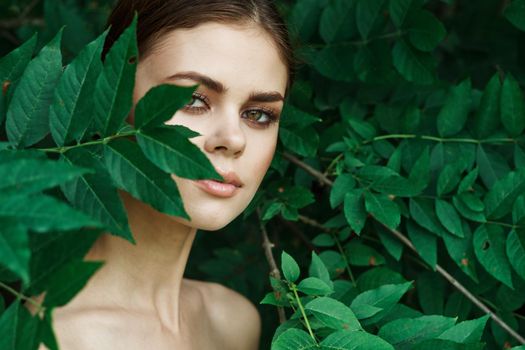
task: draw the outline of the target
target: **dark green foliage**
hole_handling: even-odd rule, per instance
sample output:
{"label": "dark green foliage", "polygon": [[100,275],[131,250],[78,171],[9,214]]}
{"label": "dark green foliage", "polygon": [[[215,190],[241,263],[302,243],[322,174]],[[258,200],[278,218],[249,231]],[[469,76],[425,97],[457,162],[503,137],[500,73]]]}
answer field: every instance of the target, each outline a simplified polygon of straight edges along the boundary
{"label": "dark green foliage", "polygon": [[[261,349],[289,350],[306,349],[524,349],[514,338],[443,277],[443,269],[519,334],[525,334],[525,119],[523,51],[525,39],[525,1],[385,0],[283,0],[277,2],[296,40],[302,43],[297,53],[301,61],[282,116],[277,151],[263,186],[243,216],[218,235],[198,235],[188,267],[188,276],[222,282],[259,302],[265,324]],[[6,291],[0,299],[0,349],[34,349],[40,341],[56,349],[51,323],[51,310],[70,301],[100,265],[81,261],[102,230],[133,240],[117,188],[168,214],[186,217],[180,196],[168,173],[190,178],[218,177],[205,156],[187,139],[198,135],[190,130],[164,124],[188,99],[193,89],[162,86],[152,89],[136,106],[134,128],[125,122],[131,106],[137,56],[134,22],[101,63],[102,28],[111,4],[101,1],[47,1],[29,12],[45,22],[23,20],[13,28],[1,27],[4,19],[19,18],[30,1],[9,0],[0,4],[0,34],[0,51],[4,56],[0,61],[0,282],[29,297],[49,292],[35,318]],[[265,279],[268,272],[259,236],[259,219],[266,228],[281,264],[282,278]],[[278,327],[273,306],[284,307],[288,321]]]}

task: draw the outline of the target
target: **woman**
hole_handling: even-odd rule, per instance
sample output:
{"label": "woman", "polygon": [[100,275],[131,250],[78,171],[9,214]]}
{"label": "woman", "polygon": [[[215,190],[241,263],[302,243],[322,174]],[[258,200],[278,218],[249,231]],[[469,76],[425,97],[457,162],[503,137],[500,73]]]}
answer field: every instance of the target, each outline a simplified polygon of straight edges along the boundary
{"label": "woman", "polygon": [[273,6],[267,0],[181,1],[124,0],[119,2],[108,22],[113,26],[107,44],[108,48],[131,21],[136,10],[139,18],[137,33],[140,53],[134,93],[135,104],[151,87],[165,83],[187,86],[199,85],[191,101],[167,123],[185,125],[202,135],[191,139],[205,153],[224,179],[223,183],[210,180],[193,181],[172,176],[178,187],[191,221],[162,214],[122,192],[136,246],[113,235],[103,235],[88,253],[87,260],[105,260],[105,265],[72,302],[54,313],[54,326],[61,349],[153,349],[215,349],[242,350],[257,349],[260,332],[260,319],[255,307],[241,295],[220,285],[183,278],[183,273],[197,229],[216,230],[225,226],[244,210],[254,195],[273,157],[278,135],[278,121],[289,81],[291,56],[286,31]]}

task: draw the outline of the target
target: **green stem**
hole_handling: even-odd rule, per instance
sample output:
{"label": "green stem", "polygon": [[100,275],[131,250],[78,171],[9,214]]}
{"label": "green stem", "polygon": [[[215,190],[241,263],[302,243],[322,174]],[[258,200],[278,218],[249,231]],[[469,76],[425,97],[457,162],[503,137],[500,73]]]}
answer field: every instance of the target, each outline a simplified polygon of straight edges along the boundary
{"label": "green stem", "polygon": [[335,241],[339,251],[345,263],[346,268],[353,286],[357,288],[357,285],[354,277],[352,272],[347,258],[343,248],[339,240],[335,234],[331,233],[333,238]]}
{"label": "green stem", "polygon": [[26,301],[34,306],[35,306],[37,313],[40,313],[44,308],[42,305],[36,302],[31,298],[24,295],[6,284],[2,282],[0,282],[0,288],[1,288],[12,294],[18,298],[18,299]]}
{"label": "green stem", "polygon": [[138,133],[137,129],[132,131],[126,132],[106,137],[102,139],[75,145],[52,148],[38,149],[38,150],[49,153],[64,153],[72,149],[76,148],[102,144],[106,144],[114,139],[125,137],[134,136]]}
{"label": "green stem", "polygon": [[370,140],[365,140],[363,143],[365,144],[377,141],[389,139],[413,139],[417,138],[430,141],[441,142],[471,143],[475,144],[492,143],[516,143],[517,141],[511,138],[495,138],[479,140],[475,139],[465,138],[442,138],[434,136],[426,135],[404,134],[389,134],[375,137]]}
{"label": "green stem", "polygon": [[303,317],[304,318],[306,327],[311,337],[317,345],[317,341],[313,332],[301,301],[297,292],[297,289],[295,284],[291,282],[290,288],[292,289],[300,310]]}

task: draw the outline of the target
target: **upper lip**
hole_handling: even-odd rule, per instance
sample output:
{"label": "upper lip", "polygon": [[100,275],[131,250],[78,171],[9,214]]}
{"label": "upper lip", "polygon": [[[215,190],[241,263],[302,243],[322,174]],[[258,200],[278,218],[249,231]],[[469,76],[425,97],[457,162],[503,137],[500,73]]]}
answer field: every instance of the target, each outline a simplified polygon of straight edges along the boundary
{"label": "upper lip", "polygon": [[228,184],[232,184],[237,187],[241,187],[244,185],[238,176],[234,171],[226,171],[221,169],[217,167],[215,167],[217,173],[223,177],[224,181],[220,181]]}

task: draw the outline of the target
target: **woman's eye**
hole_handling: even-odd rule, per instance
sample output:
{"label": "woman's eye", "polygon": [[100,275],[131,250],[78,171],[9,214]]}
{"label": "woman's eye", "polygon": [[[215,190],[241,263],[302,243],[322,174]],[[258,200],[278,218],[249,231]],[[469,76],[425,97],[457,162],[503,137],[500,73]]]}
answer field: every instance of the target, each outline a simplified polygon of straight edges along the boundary
{"label": "woman's eye", "polygon": [[253,110],[249,110],[244,112],[243,115],[244,117],[252,122],[265,126],[269,125],[271,123],[276,119],[273,113],[269,111],[267,112],[259,109],[255,109]]}
{"label": "woman's eye", "polygon": [[186,106],[188,108],[199,108],[206,107],[206,104],[203,99],[197,96],[193,96],[191,100]]}

